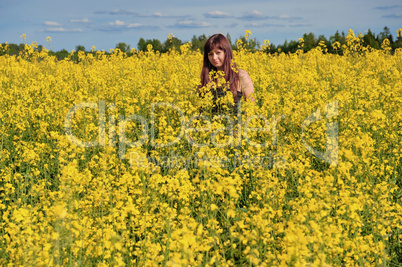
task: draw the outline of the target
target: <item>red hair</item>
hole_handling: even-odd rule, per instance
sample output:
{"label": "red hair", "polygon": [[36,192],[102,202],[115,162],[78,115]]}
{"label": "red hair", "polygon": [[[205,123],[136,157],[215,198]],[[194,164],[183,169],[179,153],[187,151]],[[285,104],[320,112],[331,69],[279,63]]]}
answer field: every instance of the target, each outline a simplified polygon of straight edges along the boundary
{"label": "red hair", "polygon": [[224,60],[223,69],[225,75],[225,79],[229,84],[231,93],[232,91],[235,100],[237,96],[237,87],[239,79],[239,75],[232,69],[236,68],[234,62],[232,65],[233,54],[230,42],[228,40],[223,34],[214,34],[207,40],[204,46],[203,53],[203,65],[201,73],[201,85],[198,87],[200,88],[207,85],[211,81],[209,78],[209,72],[212,70],[217,71],[216,67],[211,64],[208,58],[208,53],[216,48],[224,51],[225,56]]}

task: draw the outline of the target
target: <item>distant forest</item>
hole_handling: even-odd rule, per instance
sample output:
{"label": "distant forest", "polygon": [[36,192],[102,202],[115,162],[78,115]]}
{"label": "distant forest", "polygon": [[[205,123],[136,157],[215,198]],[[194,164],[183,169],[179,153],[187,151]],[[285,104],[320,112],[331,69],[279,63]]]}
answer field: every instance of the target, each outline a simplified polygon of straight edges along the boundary
{"label": "distant forest", "polygon": [[[328,53],[333,53],[342,54],[342,49],[333,49],[332,44],[339,42],[341,46],[346,43],[346,34],[337,32],[328,39],[323,35],[316,36],[313,32],[303,34],[304,45],[303,50],[306,52],[316,47],[320,44],[325,44]],[[398,48],[402,48],[402,32],[398,31],[398,36],[394,38],[388,27],[384,27],[383,31],[377,35],[369,29],[362,37],[363,42],[362,45],[367,47],[368,46],[375,49],[382,49],[381,45],[384,40],[388,39],[390,44],[391,52]],[[172,49],[179,50],[181,45],[186,43],[176,37],[171,37],[162,42],[157,39],[148,39],[140,38],[136,48],[134,47],[136,51],[147,51],[147,47],[150,43],[154,51],[158,51],[164,53]],[[272,44],[263,51],[267,53],[293,53],[300,49],[298,40],[286,41],[282,44],[277,45]],[[237,50],[236,43],[239,39],[243,41],[244,47],[254,52],[260,48],[260,44],[256,39],[246,38],[245,36],[241,36],[233,42],[231,37],[228,33],[226,36],[230,42],[234,50]],[[54,55],[59,61],[69,56],[73,60],[78,58],[76,54],[79,50],[88,53],[93,53],[87,50],[83,45],[77,45],[75,49],[75,56],[71,57],[71,53],[64,49],[57,51],[49,51],[49,55]],[[194,51],[203,51],[203,47],[208,37],[204,34],[198,36],[194,35],[191,40],[191,45],[190,49]],[[0,50],[0,55],[6,54],[11,55],[18,55],[24,48],[25,44],[8,44],[7,50]],[[133,55],[131,45],[121,42],[115,46],[129,56]],[[37,50],[41,51],[44,47],[39,44]],[[3,43],[3,47],[7,44]]]}

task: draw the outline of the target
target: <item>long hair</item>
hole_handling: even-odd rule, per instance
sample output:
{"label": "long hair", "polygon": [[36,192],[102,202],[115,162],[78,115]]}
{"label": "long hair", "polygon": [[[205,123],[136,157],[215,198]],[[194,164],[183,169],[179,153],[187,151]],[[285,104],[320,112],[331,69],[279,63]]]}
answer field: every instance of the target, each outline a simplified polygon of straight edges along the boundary
{"label": "long hair", "polygon": [[203,53],[203,65],[201,73],[201,84],[198,89],[202,87],[207,85],[211,81],[209,78],[209,74],[211,70],[217,71],[216,67],[211,64],[208,58],[208,53],[216,48],[224,51],[224,55],[225,53],[223,68],[226,82],[229,82],[230,90],[233,94],[234,99],[238,98],[237,97],[237,87],[239,80],[239,74],[232,69],[236,67],[232,61],[233,57],[232,49],[230,43],[226,37],[222,34],[214,34],[207,40],[204,46]]}

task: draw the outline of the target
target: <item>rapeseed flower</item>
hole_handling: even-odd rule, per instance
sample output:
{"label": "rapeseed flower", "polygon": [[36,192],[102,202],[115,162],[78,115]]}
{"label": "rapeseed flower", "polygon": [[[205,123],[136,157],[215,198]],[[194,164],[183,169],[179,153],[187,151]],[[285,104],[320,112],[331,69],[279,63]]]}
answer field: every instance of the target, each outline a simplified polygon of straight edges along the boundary
{"label": "rapeseed flower", "polygon": [[[400,102],[402,83],[400,77],[402,52],[389,53],[389,41],[384,40],[382,50],[363,50],[361,36],[349,31],[345,46],[335,42],[332,47],[343,51],[342,56],[325,53],[325,45],[303,53],[303,40],[299,40],[299,50],[293,54],[266,54],[269,43],[255,53],[245,50],[240,40],[234,54],[237,67],[247,70],[255,87],[255,102],[242,101],[241,123],[229,128],[230,120],[237,123],[236,116],[213,118],[211,84],[200,90],[201,98],[196,92],[202,60],[201,52],[189,50],[189,44],[162,54],[150,48],[146,51],[131,50],[132,56],[117,50],[110,54],[100,51],[89,54],[78,52],[78,62],[67,60],[58,61],[44,49],[40,52],[28,44],[19,56],[0,56],[0,108],[0,207],[1,213],[0,265],[140,265],[197,266],[202,265],[325,266],[398,264],[398,253],[401,249],[402,211],[400,196],[402,113]],[[228,111],[233,98],[229,95],[221,102],[223,113]],[[222,73],[210,73],[221,85],[225,85]]]}

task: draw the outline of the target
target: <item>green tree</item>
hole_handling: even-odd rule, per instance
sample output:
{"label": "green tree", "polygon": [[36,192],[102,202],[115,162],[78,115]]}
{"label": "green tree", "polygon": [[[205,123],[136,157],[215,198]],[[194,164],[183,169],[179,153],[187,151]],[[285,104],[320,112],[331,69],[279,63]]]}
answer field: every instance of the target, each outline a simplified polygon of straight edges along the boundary
{"label": "green tree", "polygon": [[389,28],[386,26],[385,26],[382,33],[381,31],[378,37],[378,40],[380,44],[384,41],[382,40],[388,39],[392,45],[393,41],[393,37],[391,33],[390,32]]}
{"label": "green tree", "polygon": [[[8,44],[8,47],[6,51],[5,52],[6,54],[11,55],[15,55],[19,54],[19,48],[20,46],[16,44],[10,43],[12,44]],[[6,46],[5,42],[4,44],[3,42],[3,47]]]}
{"label": "green tree", "polygon": [[138,50],[143,51],[147,51],[147,47],[149,43],[150,44],[152,45],[154,51],[158,51],[161,52],[162,50],[162,46],[161,42],[157,39],[150,39],[146,40],[142,38],[141,37],[137,45]]}
{"label": "green tree", "polygon": [[364,44],[376,49],[379,49],[380,47],[378,40],[376,38],[374,33],[369,29],[365,35],[363,37]]}
{"label": "green tree", "polygon": [[155,51],[159,51],[159,53],[162,49],[162,42],[161,44],[160,40],[156,39],[152,39],[151,45],[152,44],[154,52]]}
{"label": "green tree", "polygon": [[195,35],[194,34],[191,40],[192,45],[191,49],[195,51],[198,49],[202,52],[203,50],[203,48],[208,38],[207,37],[204,33],[203,35],[198,36],[198,37]]}
{"label": "green tree", "polygon": [[116,44],[116,49],[117,47],[120,51],[128,53],[128,51],[129,53],[131,49],[130,45],[127,45],[127,44],[123,42],[118,42],[120,43]]}
{"label": "green tree", "polygon": [[137,49],[141,51],[145,51],[146,49],[146,43],[145,39],[141,37],[139,40],[139,41],[137,45]]}
{"label": "green tree", "polygon": [[170,39],[168,38],[163,44],[162,52],[166,52],[174,48],[175,50],[179,50],[181,45],[184,43],[179,39],[177,37],[173,37]]}
{"label": "green tree", "polygon": [[69,52],[65,49],[63,49],[55,53],[55,55],[57,59],[57,60],[61,60],[69,56]]}
{"label": "green tree", "polygon": [[75,51],[77,52],[80,51],[84,51],[85,53],[85,47],[82,45],[78,45],[75,47]]}
{"label": "green tree", "polygon": [[332,44],[336,42],[339,42],[341,45],[346,44],[346,37],[344,32],[341,33],[343,34],[339,34],[339,31],[335,31],[337,32],[332,36],[330,38],[331,45]]}
{"label": "green tree", "polygon": [[[240,36],[240,38],[236,40],[236,44],[238,40],[241,40],[243,42],[244,48],[245,48],[251,51],[254,51],[259,48],[260,44],[255,37],[254,39],[248,38],[247,40],[245,36]],[[237,47],[236,48],[237,50]]]}
{"label": "green tree", "polygon": [[286,39],[284,43],[282,46],[277,46],[281,48],[281,52],[288,53],[293,53],[297,51],[298,47],[298,42],[294,40],[291,40],[289,43]]}
{"label": "green tree", "polygon": [[304,43],[304,47],[305,51],[308,51],[317,46],[318,43],[316,38],[315,37],[314,33],[310,32],[309,34],[305,33],[303,36]]}
{"label": "green tree", "polygon": [[317,44],[320,42],[324,42],[327,47],[331,45],[330,41],[323,35],[319,35],[317,39]]}

